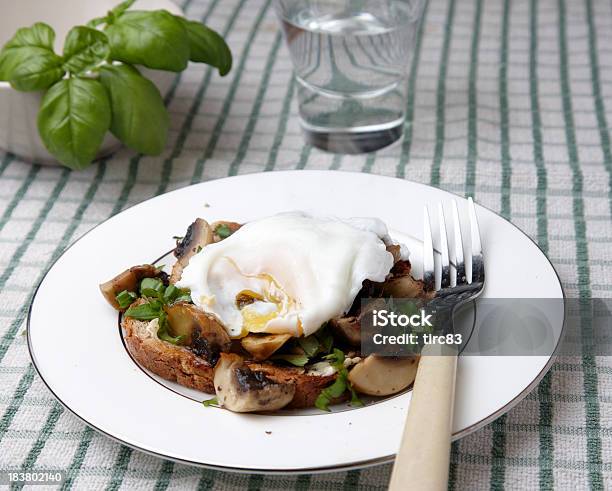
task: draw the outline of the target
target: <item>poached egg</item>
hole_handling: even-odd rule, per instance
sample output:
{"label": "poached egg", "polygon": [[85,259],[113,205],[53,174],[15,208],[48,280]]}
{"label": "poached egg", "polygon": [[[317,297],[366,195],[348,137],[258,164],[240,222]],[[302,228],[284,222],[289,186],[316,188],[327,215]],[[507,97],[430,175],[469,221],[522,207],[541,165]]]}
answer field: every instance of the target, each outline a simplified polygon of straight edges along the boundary
{"label": "poached egg", "polygon": [[[224,240],[208,245],[190,259],[177,286],[190,289],[193,303],[218,318],[231,337],[239,338],[251,333],[289,334],[296,337],[311,335],[329,320],[342,315],[348,311],[366,279],[376,282],[384,281],[394,262],[392,254],[386,250],[386,245],[395,244],[389,236],[386,225],[377,218],[360,218],[344,219],[314,216],[303,212],[288,212],[249,222]],[[408,259],[409,253],[405,246],[400,247],[402,259]]]}

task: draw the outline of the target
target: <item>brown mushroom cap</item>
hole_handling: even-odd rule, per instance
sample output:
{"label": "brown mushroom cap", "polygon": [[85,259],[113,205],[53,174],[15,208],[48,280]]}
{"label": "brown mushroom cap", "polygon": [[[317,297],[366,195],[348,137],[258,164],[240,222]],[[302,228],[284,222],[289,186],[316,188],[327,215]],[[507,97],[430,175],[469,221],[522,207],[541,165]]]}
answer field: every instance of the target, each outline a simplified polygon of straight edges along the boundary
{"label": "brown mushroom cap", "polygon": [[250,334],[241,339],[241,345],[252,357],[256,361],[260,361],[268,359],[271,355],[283,346],[292,336],[289,334],[268,334],[264,335]]}
{"label": "brown mushroom cap", "polygon": [[409,274],[406,275],[394,277],[388,280],[382,285],[383,289],[382,291],[383,295],[396,298],[421,298],[426,296],[425,285],[422,280],[416,280]]}
{"label": "brown mushroom cap", "polygon": [[125,290],[135,292],[138,290],[139,284],[142,279],[150,277],[156,277],[162,274],[158,268],[149,264],[145,264],[132,267],[124,271],[112,279],[99,285],[101,292],[110,305],[117,310],[126,310],[121,309],[116,299],[116,295]]}
{"label": "brown mushroom cap", "polygon": [[383,299],[374,299],[362,308],[359,306],[358,315],[351,316],[347,316],[340,318],[331,320],[329,324],[334,334],[347,343],[352,346],[361,346],[361,323],[365,316],[371,315],[372,311],[376,309],[385,308],[386,304]]}
{"label": "brown mushroom cap", "polygon": [[217,399],[220,405],[234,412],[274,411],[282,408],[291,402],[295,393],[295,383],[280,383],[272,380],[266,376],[264,372],[251,370],[239,355],[222,353],[220,358],[215,368],[214,375],[214,383]]}
{"label": "brown mushroom cap", "polygon": [[210,316],[193,304],[179,302],[172,305],[164,307],[167,317],[170,334],[175,337],[183,336],[183,344],[190,347],[195,354],[207,360],[213,365],[217,360],[220,352],[228,352],[231,347],[231,340],[225,329],[214,317]]}
{"label": "brown mushroom cap", "polygon": [[174,252],[177,262],[174,264],[170,281],[173,284],[180,280],[183,270],[188,264],[192,256],[197,254],[201,249],[214,241],[213,231],[209,224],[201,218],[197,218],[188,228],[183,238],[178,242]]}
{"label": "brown mushroom cap", "polygon": [[361,342],[361,332],[359,319],[355,316],[349,316],[330,320],[329,325],[333,334],[347,343],[352,346],[359,346]]}

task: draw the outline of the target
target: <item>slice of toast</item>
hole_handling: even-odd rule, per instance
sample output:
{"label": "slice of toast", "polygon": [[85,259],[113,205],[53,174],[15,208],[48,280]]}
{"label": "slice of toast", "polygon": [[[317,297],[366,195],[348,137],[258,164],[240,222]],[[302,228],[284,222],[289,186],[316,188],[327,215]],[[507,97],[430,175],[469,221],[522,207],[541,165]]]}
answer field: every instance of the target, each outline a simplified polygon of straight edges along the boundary
{"label": "slice of toast", "polygon": [[157,336],[157,321],[142,321],[123,316],[122,325],[125,331],[125,342],[130,353],[140,365],[163,378],[180,384],[187,387],[209,393],[214,394],[214,387],[213,382],[214,369],[206,360],[197,356],[187,348],[171,344],[161,340]]}
{"label": "slice of toast", "polygon": [[[266,376],[274,381],[281,383],[291,383],[295,384],[296,390],[293,398],[286,408],[302,408],[313,407],[317,398],[323,389],[329,386],[336,378],[336,374],[328,375],[320,375],[308,374],[303,368],[291,367],[277,365],[267,362],[259,363],[246,361],[248,366],[252,371],[262,371]],[[346,398],[336,399],[336,403]]]}
{"label": "slice of toast", "polygon": [[[131,355],[140,365],[163,378],[209,394],[215,394],[213,365],[187,347],[174,345],[159,338],[157,334],[158,326],[157,321],[140,321],[123,315],[122,324],[125,334],[125,343]],[[266,377],[278,383],[288,383],[295,386],[295,395],[286,408],[301,408],[312,407],[322,390],[331,385],[336,378],[337,374],[325,375],[308,372],[303,368],[287,366],[269,361],[256,361],[247,359],[245,363],[252,371],[263,372]],[[350,315],[337,321],[356,319],[359,313],[361,297],[376,296],[384,294],[402,297],[426,297],[430,294],[424,291],[422,282],[413,279],[410,275],[411,268],[409,261],[401,261],[399,255],[399,246],[387,246],[394,257],[395,265],[385,283],[364,282],[364,288],[355,302],[356,312],[352,307]],[[188,264],[190,257],[197,253],[201,248],[219,241],[240,228],[240,224],[233,222],[216,222],[210,225],[202,219],[197,219],[189,228],[184,238],[177,243],[175,254],[177,261],[173,266],[170,281],[171,285],[180,279],[183,268]],[[345,339],[349,345],[359,346],[359,328],[355,321],[352,327],[354,332],[350,339]],[[138,298],[132,305],[136,306],[146,301]],[[334,401],[339,402],[347,398],[347,394]]]}
{"label": "slice of toast", "polygon": [[[163,378],[180,384],[187,387],[211,394],[215,393],[213,382],[214,374],[214,369],[208,362],[185,347],[177,346],[157,338],[157,321],[142,321],[124,316],[122,322],[127,347],[131,355],[140,365]],[[315,375],[309,374],[302,368],[282,366],[264,362],[260,363],[247,361],[249,368],[254,371],[262,371],[267,376],[277,382],[295,384],[296,389],[294,397],[287,407],[292,408],[301,408],[312,407],[320,392],[335,380],[336,375]],[[141,304],[143,300],[137,300],[134,305]]]}

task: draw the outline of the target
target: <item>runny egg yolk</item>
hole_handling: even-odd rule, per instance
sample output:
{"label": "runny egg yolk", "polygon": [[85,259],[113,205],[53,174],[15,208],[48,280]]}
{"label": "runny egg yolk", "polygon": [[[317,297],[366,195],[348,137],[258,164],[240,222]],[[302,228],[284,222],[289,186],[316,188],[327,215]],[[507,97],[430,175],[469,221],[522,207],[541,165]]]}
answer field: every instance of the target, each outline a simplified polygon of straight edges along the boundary
{"label": "runny egg yolk", "polygon": [[[257,281],[261,289],[259,293],[252,290],[243,290],[236,295],[236,305],[239,310],[242,317],[242,328],[241,337],[246,336],[249,332],[256,333],[273,332],[268,325],[269,321],[292,312],[296,311],[297,302],[287,294],[273,277],[268,274],[263,273],[255,275],[244,275]],[[301,322],[298,316],[298,330],[300,331]],[[282,333],[282,328],[278,333]]]}
{"label": "runny egg yolk", "polygon": [[243,321],[243,332],[265,332],[265,328],[268,322],[278,316],[279,310],[277,304],[266,302],[257,301],[242,308],[241,313]]}

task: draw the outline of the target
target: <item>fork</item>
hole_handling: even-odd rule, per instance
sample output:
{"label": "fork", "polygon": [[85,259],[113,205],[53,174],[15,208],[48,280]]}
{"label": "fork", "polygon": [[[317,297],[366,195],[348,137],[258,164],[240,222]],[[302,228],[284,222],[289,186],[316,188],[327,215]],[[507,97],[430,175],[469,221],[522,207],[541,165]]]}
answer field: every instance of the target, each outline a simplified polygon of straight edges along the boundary
{"label": "fork", "polygon": [[[448,345],[426,345],[422,351],[400,447],[393,468],[389,489],[393,491],[406,490],[442,491],[447,489],[457,360],[457,349]],[[452,329],[452,315],[455,309],[478,296],[484,288],[485,273],[481,241],[475,207],[472,199],[468,197],[468,213],[471,244],[469,256],[462,235],[457,202],[452,201],[452,247],[449,248],[449,236],[442,204],[438,204],[439,248],[439,266],[435,263],[432,227],[427,206],[424,211],[423,280],[427,288],[436,292],[429,305],[435,309],[442,307],[448,315],[446,329]]]}

